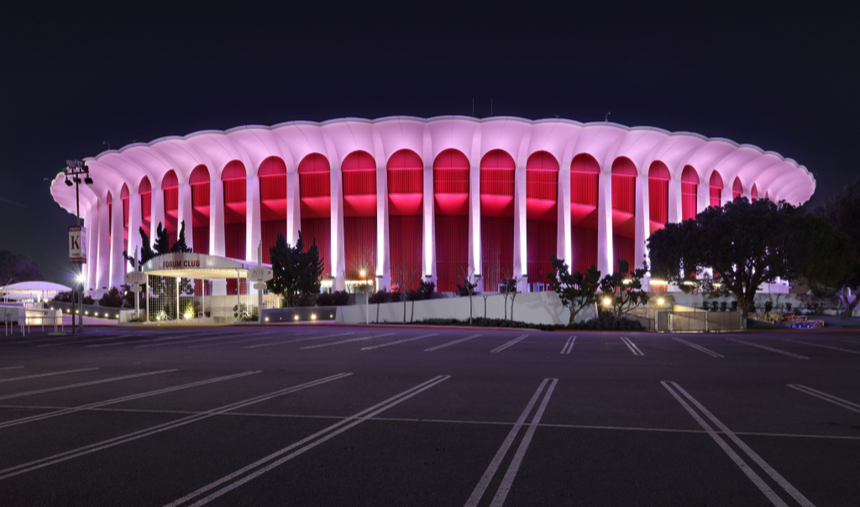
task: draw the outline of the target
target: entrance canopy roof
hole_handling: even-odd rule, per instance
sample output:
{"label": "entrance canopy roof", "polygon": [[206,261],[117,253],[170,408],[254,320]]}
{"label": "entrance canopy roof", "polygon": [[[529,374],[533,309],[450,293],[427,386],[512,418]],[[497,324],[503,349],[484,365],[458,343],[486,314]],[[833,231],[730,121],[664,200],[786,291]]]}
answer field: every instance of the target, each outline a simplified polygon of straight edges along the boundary
{"label": "entrance canopy roof", "polygon": [[60,292],[66,292],[71,290],[69,287],[51,282],[41,281],[29,281],[27,282],[20,282],[0,287],[0,294],[4,294],[6,297],[22,299],[23,298],[34,298],[48,295],[52,296]]}
{"label": "entrance canopy roof", "polygon": [[234,260],[221,257],[197,253],[171,253],[157,256],[142,266],[142,271],[148,275],[170,277],[177,277],[197,279],[223,279],[246,278],[248,270],[256,266],[256,264],[244,263]]}

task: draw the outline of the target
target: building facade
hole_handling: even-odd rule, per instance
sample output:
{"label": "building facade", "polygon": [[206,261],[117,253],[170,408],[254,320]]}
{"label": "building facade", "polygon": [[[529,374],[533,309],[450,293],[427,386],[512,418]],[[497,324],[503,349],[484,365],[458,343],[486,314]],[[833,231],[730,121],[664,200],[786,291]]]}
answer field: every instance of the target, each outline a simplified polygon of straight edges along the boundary
{"label": "building facade", "polygon": [[[582,123],[561,119],[530,120],[506,117],[484,118],[448,116],[428,119],[399,117],[285,123],[273,126],[244,126],[225,131],[208,131],[129,145],[86,160],[95,184],[81,186],[81,212],[88,231],[87,287],[96,291],[121,285],[127,267],[121,254],[141,245],[140,227],[154,240],[156,225],[162,222],[173,242],[183,221],[187,244],[196,252],[255,262],[260,241],[265,263],[279,233],[293,245],[301,234],[306,247],[315,241],[325,262],[325,277],[335,289],[375,278],[381,286],[416,285],[419,279],[433,279],[439,291],[452,291],[463,275],[474,275],[481,291],[496,291],[502,278],[519,277],[521,290],[539,290],[545,282],[552,254],[564,259],[574,269],[584,270],[593,264],[605,274],[615,269],[620,258],[640,267],[647,258],[646,239],[667,223],[693,217],[709,205],[721,205],[740,195],[803,204],[815,191],[815,180],[808,170],[791,159],[752,146],[686,132],[674,133],[651,127],[627,127],[612,123]],[[67,187],[61,172],[50,185],[55,202],[71,213],[75,212],[74,187]],[[245,291],[234,283],[214,287],[215,294]]]}

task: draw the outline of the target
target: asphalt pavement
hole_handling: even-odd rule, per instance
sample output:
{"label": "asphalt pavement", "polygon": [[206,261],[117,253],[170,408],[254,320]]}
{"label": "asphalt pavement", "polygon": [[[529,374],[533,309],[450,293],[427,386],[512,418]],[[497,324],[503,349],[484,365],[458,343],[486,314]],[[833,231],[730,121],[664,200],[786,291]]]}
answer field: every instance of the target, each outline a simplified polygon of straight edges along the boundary
{"label": "asphalt pavement", "polygon": [[102,506],[280,505],[313,506],[858,506],[860,495],[860,333],[815,331],[677,335],[628,332],[550,332],[515,330],[295,325],[227,327],[93,328],[73,337],[42,334],[0,336],[0,501],[3,506],[97,505]]}

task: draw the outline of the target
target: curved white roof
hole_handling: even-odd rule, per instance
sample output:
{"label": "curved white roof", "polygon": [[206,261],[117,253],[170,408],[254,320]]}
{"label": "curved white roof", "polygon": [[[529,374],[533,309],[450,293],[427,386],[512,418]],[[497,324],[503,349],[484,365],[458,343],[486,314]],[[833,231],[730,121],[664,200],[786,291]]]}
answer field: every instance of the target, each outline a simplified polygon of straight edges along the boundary
{"label": "curved white roof", "polygon": [[[390,155],[401,149],[410,149],[419,154],[426,165],[430,166],[438,153],[450,148],[461,150],[476,167],[484,154],[494,149],[506,150],[516,161],[518,166],[525,166],[529,155],[538,151],[547,151],[557,158],[562,171],[569,170],[572,159],[579,154],[590,154],[599,162],[602,171],[609,172],[615,158],[626,157],[634,163],[640,175],[645,175],[654,161],[664,162],[674,178],[679,178],[686,165],[695,168],[702,184],[707,184],[714,170],[719,173],[726,189],[730,189],[737,176],[748,193],[755,184],[759,196],[800,205],[813,195],[816,185],[814,177],[804,166],[775,152],[721,138],[710,138],[690,132],[670,132],[654,127],[629,127],[610,122],[584,123],[563,119],[530,120],[512,117],[475,118],[459,116],[445,116],[426,119],[404,116],[374,119],[346,118],[319,122],[297,121],[268,126],[242,126],[223,131],[201,131],[181,137],[168,136],[145,143],[133,143],[117,150],[109,150],[86,160],[95,184],[81,186],[81,215],[109,193],[117,199],[124,183],[131,193],[137,192],[144,175],[156,189],[167,171],[174,169],[180,182],[187,181],[196,166],[205,164],[213,180],[218,180],[223,169],[232,160],[242,161],[249,175],[255,175],[262,161],[273,156],[282,158],[289,172],[296,171],[301,160],[310,153],[322,153],[335,168],[353,151],[362,150],[372,154],[378,164],[385,165]],[[63,183],[64,176],[61,171],[51,183],[51,193],[57,203],[71,213],[75,213],[75,191]]]}
{"label": "curved white roof", "polygon": [[64,292],[72,290],[69,287],[56,283],[44,281],[29,281],[25,282],[20,282],[0,287],[0,292],[9,293],[29,293],[52,292]]}

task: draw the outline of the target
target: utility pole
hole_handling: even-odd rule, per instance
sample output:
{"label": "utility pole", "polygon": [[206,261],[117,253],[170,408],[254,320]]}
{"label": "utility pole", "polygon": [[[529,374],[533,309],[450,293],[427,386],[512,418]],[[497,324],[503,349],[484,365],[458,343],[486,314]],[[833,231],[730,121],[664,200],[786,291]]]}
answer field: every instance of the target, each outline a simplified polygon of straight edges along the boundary
{"label": "utility pole", "polygon": [[[84,175],[83,182],[88,185],[92,185],[93,181],[89,174],[89,169],[83,161],[79,160],[66,160],[67,167],[64,169],[65,175],[65,185],[70,186],[75,185],[76,203],[76,209],[77,227],[81,226],[79,196],[79,186],[82,182],[81,175]],[[75,287],[80,286],[79,296],[80,304],[78,305],[79,313],[79,331],[83,333],[83,302],[85,275],[84,268],[84,263],[81,263],[80,273]],[[72,309],[72,332],[75,333],[75,305],[73,300]],[[84,239],[82,234],[82,244]]]}

